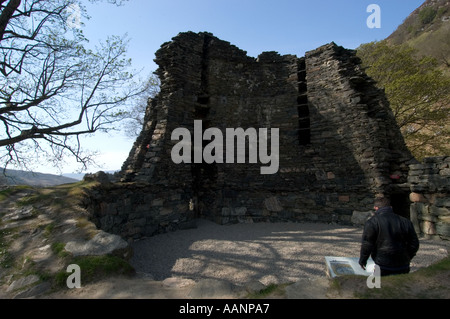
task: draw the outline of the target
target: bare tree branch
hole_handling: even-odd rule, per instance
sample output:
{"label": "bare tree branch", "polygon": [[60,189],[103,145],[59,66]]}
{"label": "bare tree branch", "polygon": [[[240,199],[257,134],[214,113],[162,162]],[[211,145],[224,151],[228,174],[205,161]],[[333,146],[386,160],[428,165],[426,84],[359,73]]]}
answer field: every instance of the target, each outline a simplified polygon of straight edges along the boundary
{"label": "bare tree branch", "polygon": [[3,3],[5,1],[2,1],[1,9],[2,7],[2,12],[0,16],[0,43],[3,39],[3,37],[5,33],[5,31],[15,11],[17,10],[21,3],[21,0],[10,0],[6,6],[4,8]]}
{"label": "bare tree branch", "polygon": [[[132,99],[140,95],[145,87],[134,83],[135,76],[127,72],[131,61],[125,58],[127,42],[125,37],[112,37],[108,39],[95,50],[86,50],[83,46],[86,40],[80,31],[72,30],[70,38],[65,34],[69,31],[65,24],[69,16],[68,7],[76,2],[82,8],[81,0],[10,0],[5,7],[6,1],[1,1],[0,32],[0,164],[20,163],[25,164],[30,160],[30,150],[46,154],[56,161],[61,160],[65,156],[73,157],[85,165],[93,159],[90,155],[83,155],[80,140],[81,136],[114,129],[115,123],[123,118],[124,111]],[[123,1],[109,0],[107,2],[120,5]]]}

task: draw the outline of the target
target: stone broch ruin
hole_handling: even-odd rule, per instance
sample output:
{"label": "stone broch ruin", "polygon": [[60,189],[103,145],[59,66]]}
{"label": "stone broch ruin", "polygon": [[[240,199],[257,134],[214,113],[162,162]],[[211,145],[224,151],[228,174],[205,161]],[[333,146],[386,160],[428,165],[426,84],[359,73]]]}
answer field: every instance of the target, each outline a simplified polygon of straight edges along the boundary
{"label": "stone broch ruin", "polygon": [[[239,222],[282,221],[300,221],[350,223],[355,214],[372,210],[374,196],[385,194],[390,196],[396,212],[413,220],[419,232],[444,237],[450,235],[449,157],[429,159],[422,164],[416,161],[408,150],[384,94],[364,72],[354,52],[331,43],[306,53],[304,57],[265,52],[255,58],[247,56],[246,52],[208,33],[179,33],[156,52],[157,74],[161,81],[160,94],[150,101],[145,116],[145,124],[122,168],[120,182],[104,184],[90,194],[89,207],[99,228],[130,240],[190,226],[191,219],[201,217],[223,224]],[[279,128],[279,172],[271,175],[260,175],[260,165],[216,163],[176,164],[171,160],[171,150],[177,142],[170,139],[172,130],[182,127],[194,131],[194,120],[202,120],[204,130],[208,128]]]}

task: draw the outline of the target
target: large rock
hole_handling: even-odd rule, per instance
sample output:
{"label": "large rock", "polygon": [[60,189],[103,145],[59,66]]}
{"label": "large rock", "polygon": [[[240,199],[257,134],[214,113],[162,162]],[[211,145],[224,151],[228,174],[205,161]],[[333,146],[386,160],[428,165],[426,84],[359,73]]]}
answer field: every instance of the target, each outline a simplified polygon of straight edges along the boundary
{"label": "large rock", "polygon": [[71,253],[75,256],[95,256],[112,254],[126,259],[131,258],[131,248],[126,241],[119,236],[101,231],[93,238],[86,242],[70,242],[66,244],[65,249],[66,250]]}
{"label": "large rock", "polygon": [[265,207],[268,211],[275,212],[281,212],[283,209],[277,197],[274,197],[276,196],[265,199],[264,202]]}
{"label": "large rock", "polygon": [[110,182],[108,175],[105,172],[101,171],[100,171],[93,174],[86,174],[83,178],[84,181],[88,182],[95,181],[100,183],[101,184],[106,184]]}

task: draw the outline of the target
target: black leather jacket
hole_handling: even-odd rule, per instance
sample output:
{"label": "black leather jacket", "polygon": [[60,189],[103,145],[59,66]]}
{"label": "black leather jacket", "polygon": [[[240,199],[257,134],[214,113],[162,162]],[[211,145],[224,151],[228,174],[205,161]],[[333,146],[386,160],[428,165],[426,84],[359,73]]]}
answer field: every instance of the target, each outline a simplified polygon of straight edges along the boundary
{"label": "black leather jacket", "polygon": [[391,269],[405,268],[409,267],[411,259],[415,256],[419,248],[419,241],[411,221],[394,213],[391,207],[381,207],[375,214],[375,215],[366,222],[363,233],[359,264],[365,266],[370,255],[375,263],[382,268]]}

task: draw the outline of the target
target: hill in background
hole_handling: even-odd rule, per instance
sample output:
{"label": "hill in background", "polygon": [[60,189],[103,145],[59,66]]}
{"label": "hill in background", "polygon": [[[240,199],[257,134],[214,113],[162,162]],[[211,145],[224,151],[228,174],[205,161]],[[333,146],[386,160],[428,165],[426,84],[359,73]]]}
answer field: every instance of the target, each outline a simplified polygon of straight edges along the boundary
{"label": "hill in background", "polygon": [[38,173],[26,171],[12,170],[7,169],[5,172],[1,167],[0,170],[0,186],[27,185],[32,186],[43,187],[47,187],[78,182],[78,179],[71,178],[63,176],[50,174]]}
{"label": "hill in background", "polygon": [[450,1],[446,0],[426,0],[422,5],[411,13],[397,29],[397,30],[386,39],[391,44],[397,45],[400,44],[407,44],[416,49],[421,56],[430,56],[437,59],[445,73],[450,74]]}

